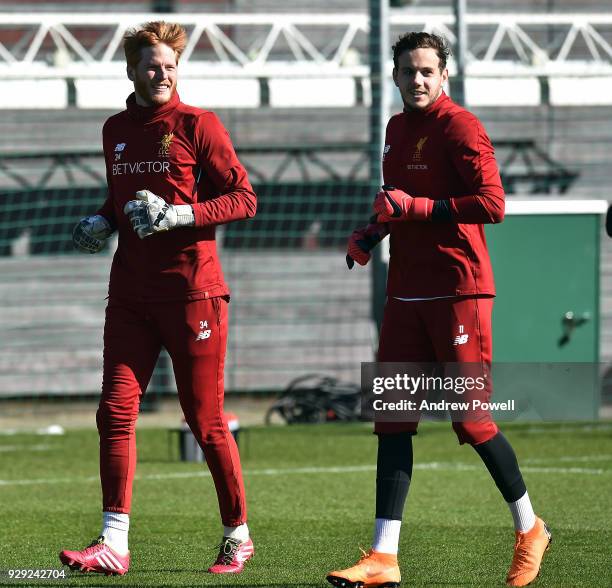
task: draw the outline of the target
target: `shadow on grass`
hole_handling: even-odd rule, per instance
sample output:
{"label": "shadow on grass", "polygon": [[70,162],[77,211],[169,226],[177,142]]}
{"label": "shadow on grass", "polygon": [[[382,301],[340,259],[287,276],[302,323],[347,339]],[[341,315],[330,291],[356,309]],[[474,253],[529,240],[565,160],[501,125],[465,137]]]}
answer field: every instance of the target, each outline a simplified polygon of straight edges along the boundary
{"label": "shadow on grass", "polygon": [[[323,586],[329,586],[326,582],[306,583],[271,582],[261,580],[246,584],[238,583],[234,583],[229,580],[227,582],[218,584],[209,584],[204,580],[200,582],[192,584],[186,583],[177,584],[182,588],[226,588],[229,586],[234,586],[237,588],[254,588],[258,587],[269,588],[311,588],[315,587],[320,588]],[[158,588],[162,586],[166,586],[163,581],[156,583],[139,582],[134,585],[140,588]],[[160,570],[163,571],[172,571],[170,570]]]}
{"label": "shadow on grass", "polygon": [[[132,586],[140,588],[160,588],[168,586],[179,586],[183,588],[226,588],[231,585],[240,588],[308,588],[328,586],[326,582],[303,583],[271,582],[263,580],[254,580],[248,583],[241,583],[238,578],[228,578],[224,583],[212,583],[216,579],[204,571],[166,568],[167,569],[154,569],[144,572],[132,572],[125,576],[106,576],[102,574],[84,574],[72,573],[66,579],[59,581],[37,581],[35,585],[41,587],[76,586],[99,586],[106,585],[110,586],[120,584],[127,587]],[[157,581],[146,580],[146,576],[153,574],[182,574],[186,573],[202,573],[202,580],[192,584],[193,580],[171,584],[161,578]],[[5,583],[0,586],[23,585],[19,581]],[[211,580],[211,584],[206,581]],[[24,584],[32,586],[34,584]]]}

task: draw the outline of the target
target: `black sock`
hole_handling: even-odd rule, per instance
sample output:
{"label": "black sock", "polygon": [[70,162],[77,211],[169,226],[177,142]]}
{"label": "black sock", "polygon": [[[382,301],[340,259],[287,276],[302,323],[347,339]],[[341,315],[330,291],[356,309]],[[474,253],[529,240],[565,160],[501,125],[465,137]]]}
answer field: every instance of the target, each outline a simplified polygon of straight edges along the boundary
{"label": "black sock", "polygon": [[485,464],[495,483],[502,494],[507,503],[514,502],[523,496],[527,490],[517,462],[516,456],[512,447],[505,437],[500,431],[491,439],[484,443],[473,446],[480,456]]}
{"label": "black sock", "polygon": [[378,446],[376,492],[376,518],[380,518],[396,520],[401,520],[412,474],[413,459],[412,440],[412,433],[398,433],[394,434],[378,434]]}

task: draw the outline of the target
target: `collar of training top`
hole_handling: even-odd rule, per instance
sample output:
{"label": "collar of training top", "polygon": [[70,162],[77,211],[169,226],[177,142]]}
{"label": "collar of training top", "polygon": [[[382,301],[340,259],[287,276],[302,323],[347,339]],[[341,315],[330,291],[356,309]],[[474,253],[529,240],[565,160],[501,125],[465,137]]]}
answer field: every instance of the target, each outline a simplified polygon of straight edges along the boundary
{"label": "collar of training top", "polygon": [[180,101],[179,94],[175,91],[168,102],[160,106],[141,106],[136,103],[135,93],[131,93],[126,100],[126,107],[130,116],[136,120],[144,122],[152,122],[161,118],[166,114],[176,108]]}
{"label": "collar of training top", "polygon": [[436,101],[424,110],[415,109],[411,109],[404,106],[403,111],[404,113],[420,115],[425,116],[429,116],[438,112],[445,103],[451,99],[442,91],[440,95]]}

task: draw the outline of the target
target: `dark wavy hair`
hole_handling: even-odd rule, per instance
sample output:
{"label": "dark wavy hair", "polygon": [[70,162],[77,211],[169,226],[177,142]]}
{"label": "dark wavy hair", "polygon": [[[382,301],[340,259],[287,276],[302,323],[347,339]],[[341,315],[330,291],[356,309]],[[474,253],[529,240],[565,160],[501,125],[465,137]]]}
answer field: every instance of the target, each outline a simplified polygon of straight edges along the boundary
{"label": "dark wavy hair", "polygon": [[394,65],[397,69],[400,55],[405,52],[420,48],[431,48],[435,50],[439,58],[439,68],[442,73],[446,67],[447,63],[447,59],[451,53],[448,43],[442,36],[425,32],[410,32],[400,36],[398,40],[392,47]]}

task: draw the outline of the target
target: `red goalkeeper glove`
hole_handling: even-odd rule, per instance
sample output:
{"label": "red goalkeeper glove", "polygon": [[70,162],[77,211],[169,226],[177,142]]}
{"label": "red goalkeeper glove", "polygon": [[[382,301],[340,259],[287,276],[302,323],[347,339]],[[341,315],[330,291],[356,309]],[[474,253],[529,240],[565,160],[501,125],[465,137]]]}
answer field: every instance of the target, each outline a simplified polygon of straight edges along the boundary
{"label": "red goalkeeper glove", "polygon": [[347,251],[346,260],[348,268],[352,270],[355,260],[358,264],[363,266],[367,264],[371,257],[370,252],[377,244],[389,234],[388,225],[381,223],[369,224],[365,227],[354,231],[349,238],[347,246]]}
{"label": "red goalkeeper glove", "polygon": [[433,208],[433,201],[427,198],[415,198],[391,186],[383,186],[383,188],[376,196],[373,207],[376,214],[378,222],[409,221],[425,221],[430,220]]}

